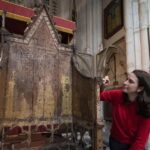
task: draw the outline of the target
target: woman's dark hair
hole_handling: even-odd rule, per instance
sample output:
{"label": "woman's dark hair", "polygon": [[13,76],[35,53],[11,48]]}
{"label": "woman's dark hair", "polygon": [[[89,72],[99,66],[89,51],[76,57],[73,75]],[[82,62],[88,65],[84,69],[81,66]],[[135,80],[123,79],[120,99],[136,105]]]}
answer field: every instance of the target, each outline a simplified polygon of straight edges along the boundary
{"label": "woman's dark hair", "polygon": [[138,86],[143,88],[144,89],[140,92],[139,93],[137,99],[139,110],[139,114],[145,117],[150,117],[150,74],[145,71],[141,70],[134,70],[133,72],[136,76],[138,79]]}

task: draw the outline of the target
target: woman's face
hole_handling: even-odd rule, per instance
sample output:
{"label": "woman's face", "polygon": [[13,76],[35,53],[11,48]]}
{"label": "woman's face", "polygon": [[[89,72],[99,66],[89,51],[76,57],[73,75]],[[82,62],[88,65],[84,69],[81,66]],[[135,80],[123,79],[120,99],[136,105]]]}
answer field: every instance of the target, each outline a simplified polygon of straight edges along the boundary
{"label": "woman's face", "polygon": [[129,75],[128,73],[128,78],[127,79],[124,83],[123,87],[123,91],[128,94],[137,94],[139,90],[138,83],[138,79],[134,73],[130,73]]}

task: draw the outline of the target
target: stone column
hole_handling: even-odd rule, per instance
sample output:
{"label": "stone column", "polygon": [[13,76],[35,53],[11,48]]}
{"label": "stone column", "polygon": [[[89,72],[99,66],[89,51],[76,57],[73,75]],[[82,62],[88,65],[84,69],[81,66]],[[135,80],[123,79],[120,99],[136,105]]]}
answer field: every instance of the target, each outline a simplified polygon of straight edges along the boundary
{"label": "stone column", "polygon": [[[148,31],[149,31],[148,33],[148,36],[149,36],[149,46],[150,46],[150,0],[147,0],[148,1],[148,4],[147,7],[148,7],[148,29],[149,29]],[[149,65],[150,65],[150,60],[149,60]],[[149,49],[149,53],[150,53],[150,49]],[[150,72],[150,68],[149,68],[149,72]],[[149,54],[150,55],[150,54]]]}
{"label": "stone column", "polygon": [[92,30],[93,23],[92,18],[93,18],[92,15],[92,1],[94,0],[86,0],[88,1],[87,6],[87,30],[86,28],[87,32],[87,48],[88,48],[90,53],[92,53],[93,45],[92,38],[93,40],[92,33],[93,33]]}
{"label": "stone column", "polygon": [[134,41],[133,26],[133,21],[132,0],[124,0],[124,18],[125,24],[126,40],[126,49],[127,65],[127,72],[130,72],[134,70],[136,66],[134,65],[136,64],[135,59],[135,52]]}
{"label": "stone column", "polygon": [[86,38],[86,33],[87,35],[86,30],[87,32],[86,27],[87,22],[86,17],[86,0],[81,0],[83,1],[79,0],[76,0],[77,4],[81,3],[79,4],[81,5],[77,5],[77,23],[76,38],[76,45],[78,50],[84,52],[85,54],[86,48],[86,41],[87,43]]}
{"label": "stone column", "polygon": [[98,41],[97,46],[96,53],[100,51],[103,47],[102,44],[103,46],[103,28],[102,17],[103,13],[102,0],[98,0],[98,4],[97,8],[98,6],[97,12],[98,10],[97,15],[98,21],[97,25],[98,23]]}
{"label": "stone column", "polygon": [[98,20],[97,15],[97,5],[98,5],[96,1],[97,0],[93,0],[93,15],[92,13],[93,17],[92,15],[93,19],[93,55],[95,53],[96,49],[97,42],[98,38],[97,40],[98,36],[97,38],[98,33],[96,32],[98,32],[97,28],[98,29],[97,27],[98,23],[97,25]]}
{"label": "stone column", "polygon": [[134,31],[134,39],[135,51],[135,55],[136,69],[142,69],[141,54],[141,44],[140,35],[140,31],[139,16],[139,5],[138,0],[134,0],[132,4],[133,4],[133,14],[134,18],[133,16],[134,27],[133,25]]}
{"label": "stone column", "polygon": [[96,55],[99,51],[102,43],[102,9],[103,11],[102,5],[102,1],[100,0],[93,0],[92,3],[93,3],[92,16],[92,21],[93,19],[92,24],[93,22],[92,27],[93,32],[92,35],[92,46],[93,62],[93,76],[96,76]]}
{"label": "stone column", "polygon": [[139,0],[139,13],[140,19],[139,17],[140,21],[140,32],[141,42],[141,46],[142,54],[141,52],[142,64],[142,69],[146,71],[149,71],[149,48],[148,33],[148,9],[147,4],[148,6],[147,0]]}
{"label": "stone column", "polygon": [[72,19],[70,18],[71,14],[72,4],[72,0],[58,0],[56,1],[57,3],[58,11],[58,15],[63,18],[68,19]]}

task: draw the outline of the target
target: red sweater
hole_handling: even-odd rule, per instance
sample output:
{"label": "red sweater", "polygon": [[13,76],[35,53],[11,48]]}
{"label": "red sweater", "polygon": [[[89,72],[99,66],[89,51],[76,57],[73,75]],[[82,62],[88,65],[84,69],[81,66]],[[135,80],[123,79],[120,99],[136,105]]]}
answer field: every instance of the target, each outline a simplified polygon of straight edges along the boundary
{"label": "red sweater", "polygon": [[136,102],[132,102],[126,103],[124,101],[123,95],[123,91],[121,90],[111,90],[109,91],[104,91],[101,93],[101,97],[100,97],[102,101],[109,101],[112,105],[112,119],[113,117],[111,132],[111,137],[121,142],[121,143],[130,144],[131,144],[130,150],[144,150],[145,145],[147,141],[150,131],[150,118],[145,118],[140,115],[138,115],[137,110],[138,109],[137,104]]}

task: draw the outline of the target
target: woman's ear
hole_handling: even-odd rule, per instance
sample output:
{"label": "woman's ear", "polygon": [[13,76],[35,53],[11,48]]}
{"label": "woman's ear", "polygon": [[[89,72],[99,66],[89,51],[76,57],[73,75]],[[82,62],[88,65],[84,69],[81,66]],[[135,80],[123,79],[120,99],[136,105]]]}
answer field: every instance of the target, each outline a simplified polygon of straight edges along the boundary
{"label": "woman's ear", "polygon": [[143,91],[144,87],[143,86],[139,86],[141,87],[138,87],[137,92],[139,92]]}

